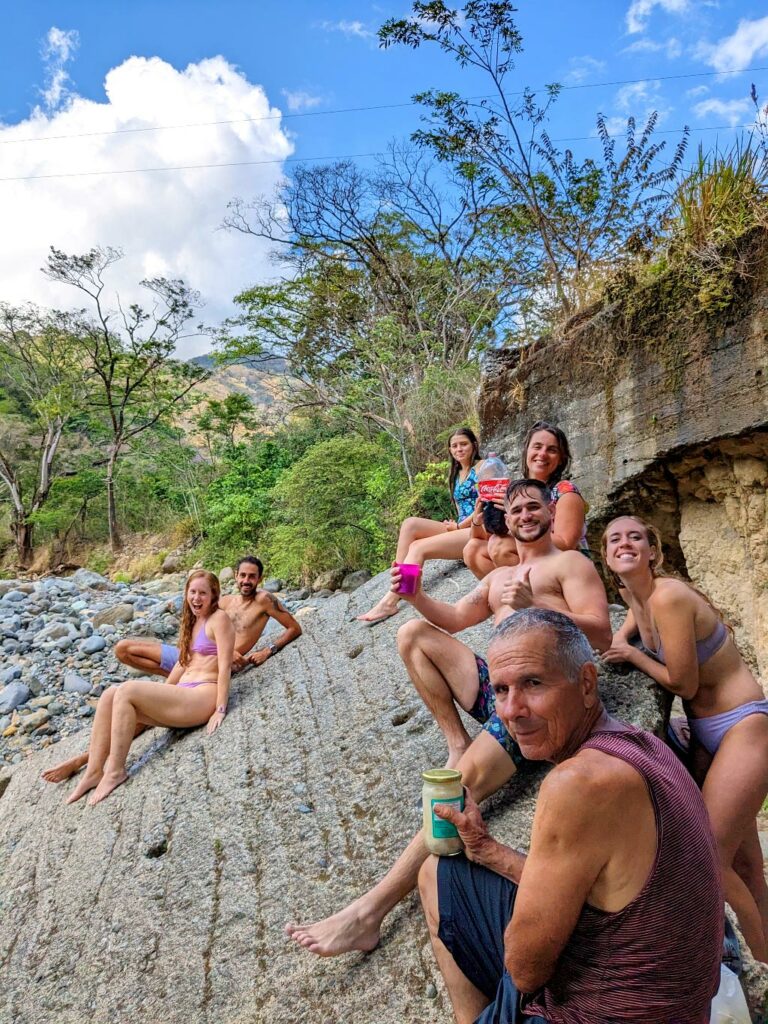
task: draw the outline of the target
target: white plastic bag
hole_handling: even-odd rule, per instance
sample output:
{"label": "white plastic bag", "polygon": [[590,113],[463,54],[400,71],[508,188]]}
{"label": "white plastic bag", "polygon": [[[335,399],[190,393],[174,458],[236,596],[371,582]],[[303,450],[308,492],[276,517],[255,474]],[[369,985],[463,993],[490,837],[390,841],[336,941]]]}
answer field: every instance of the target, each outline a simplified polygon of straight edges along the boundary
{"label": "white plastic bag", "polygon": [[721,963],[721,972],[719,989],[711,1005],[710,1024],[751,1024],[751,1019],[747,1003],[738,977],[725,965]]}

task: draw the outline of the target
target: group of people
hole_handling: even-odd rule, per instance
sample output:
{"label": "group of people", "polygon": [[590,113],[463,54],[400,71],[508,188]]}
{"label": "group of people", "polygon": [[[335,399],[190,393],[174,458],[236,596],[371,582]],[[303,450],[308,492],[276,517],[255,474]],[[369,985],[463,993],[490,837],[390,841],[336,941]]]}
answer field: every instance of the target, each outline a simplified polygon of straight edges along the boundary
{"label": "group of people", "polygon": [[[453,823],[464,843],[463,856],[431,857],[419,832],[377,885],[339,912],[319,923],[287,925],[286,931],[300,946],[322,957],[375,948],[387,913],[418,884],[436,958],[442,971],[458,1023],[599,1024],[652,1020],[658,1024],[705,1024],[720,979],[725,901],[731,906],[755,959],[768,962],[768,895],[755,819],[768,792],[768,700],[736,648],[731,630],[705,595],[685,581],[662,573],[662,546],[655,526],[632,514],[609,522],[602,536],[602,559],[629,610],[625,621],[612,635],[605,586],[585,546],[585,500],[566,476],[570,451],[563,431],[542,421],[531,428],[522,449],[522,476],[507,486],[503,529],[485,530],[475,484],[480,454],[474,433],[464,428],[450,438],[455,524],[409,518],[401,527],[396,562],[462,557],[481,582],[454,605],[435,600],[420,589],[403,595],[399,567],[392,567],[390,592],[362,619],[374,623],[395,614],[402,599],[421,613],[398,630],[398,649],[414,685],[446,739],[447,766],[460,769],[465,790],[465,809],[438,805],[435,813]],[[691,737],[686,751],[607,715],[598,690],[594,651],[606,664],[630,663],[683,701]],[[505,784],[526,761],[549,761],[555,766],[541,786],[527,855],[491,838],[477,805]],[[453,635],[492,616],[496,627],[486,657],[470,650]],[[471,741],[459,709],[483,725]]]}
{"label": "group of people", "polygon": [[[275,596],[259,588],[264,566],[258,558],[249,554],[241,559],[234,574],[238,594],[222,596],[218,576],[203,570],[195,570],[187,577],[183,598],[178,646],[134,638],[120,640],[115,647],[116,658],[128,667],[165,678],[166,686],[149,679],[129,679],[104,691],[98,701],[88,750],[42,773],[46,781],[60,783],[86,767],[66,803],[76,802],[90,791],[89,804],[97,804],[127,779],[126,760],[132,740],[149,726],[192,728],[207,723],[208,735],[216,731],[227,713],[231,674],[262,664],[302,634],[299,623]],[[255,649],[271,617],[284,628],[271,644]]]}
{"label": "group of people", "polygon": [[[524,438],[520,479],[510,480],[498,515],[489,516],[477,492],[479,441],[467,427],[450,437],[450,486],[458,518],[450,523],[410,518],[401,527],[389,593],[361,618],[372,625],[395,614],[404,599],[420,614],[400,626],[396,645],[410,677],[446,740],[446,767],[459,769],[465,789],[464,809],[438,804],[435,813],[453,823],[463,841],[463,855],[433,858],[419,832],[378,884],[339,912],[319,923],[287,925],[286,931],[300,946],[323,957],[376,947],[385,915],[416,885],[458,1024],[607,1024],[654,1021],[658,1024],[705,1024],[719,979],[726,900],[756,960],[768,961],[768,895],[755,819],[768,792],[768,700],[736,648],[731,630],[705,595],[684,580],[663,574],[661,540],[654,526],[637,516],[623,515],[609,523],[602,536],[602,558],[629,610],[625,622],[612,634],[606,589],[586,546],[586,502],[567,474],[570,458],[567,437],[556,425],[538,421]],[[116,645],[117,658],[134,669],[166,677],[166,685],[135,678],[105,691],[98,701],[89,750],[43,774],[58,783],[86,767],[68,801],[100,802],[125,780],[127,752],[135,735],[153,725],[218,729],[227,711],[231,673],[264,662],[301,634],[301,627],[278,600],[258,587],[264,569],[258,559],[247,555],[236,568],[237,595],[222,597],[216,575],[194,571],[186,581],[178,648],[131,638]],[[683,701],[691,735],[685,751],[609,716],[600,700],[594,652],[607,664],[630,663]],[[478,806],[529,760],[554,764],[540,789],[528,854],[500,844],[489,833]],[[480,582],[454,605],[433,599],[418,583],[413,593],[402,594],[399,562],[423,563],[430,558],[462,558]],[[486,656],[473,651],[454,635],[492,617],[495,628]],[[284,627],[273,643],[254,650],[270,617]],[[461,711],[482,725],[472,740]]]}

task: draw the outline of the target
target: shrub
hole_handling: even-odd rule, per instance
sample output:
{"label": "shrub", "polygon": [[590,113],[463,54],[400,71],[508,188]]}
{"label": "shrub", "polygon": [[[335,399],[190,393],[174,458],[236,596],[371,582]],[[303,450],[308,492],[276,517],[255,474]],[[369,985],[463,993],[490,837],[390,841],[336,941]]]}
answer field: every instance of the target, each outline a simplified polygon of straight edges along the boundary
{"label": "shrub", "polygon": [[449,493],[448,482],[450,464],[447,460],[428,464],[423,471],[416,474],[413,489],[405,493],[399,498],[395,507],[395,517],[399,523],[410,516],[421,517],[441,521],[455,518],[455,510]]}

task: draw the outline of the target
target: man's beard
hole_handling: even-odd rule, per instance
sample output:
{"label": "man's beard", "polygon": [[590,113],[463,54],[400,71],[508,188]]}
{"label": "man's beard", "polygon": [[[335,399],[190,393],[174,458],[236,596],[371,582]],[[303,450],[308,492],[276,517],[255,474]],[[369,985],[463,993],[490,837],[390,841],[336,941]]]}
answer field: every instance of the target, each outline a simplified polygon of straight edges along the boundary
{"label": "man's beard", "polygon": [[547,522],[546,524],[539,524],[539,531],[534,535],[521,536],[519,531],[515,530],[514,534],[515,540],[523,544],[536,542],[551,531],[551,522]]}
{"label": "man's beard", "polygon": [[248,585],[245,587],[241,585],[238,587],[240,595],[245,598],[252,598],[258,588],[254,585]]}

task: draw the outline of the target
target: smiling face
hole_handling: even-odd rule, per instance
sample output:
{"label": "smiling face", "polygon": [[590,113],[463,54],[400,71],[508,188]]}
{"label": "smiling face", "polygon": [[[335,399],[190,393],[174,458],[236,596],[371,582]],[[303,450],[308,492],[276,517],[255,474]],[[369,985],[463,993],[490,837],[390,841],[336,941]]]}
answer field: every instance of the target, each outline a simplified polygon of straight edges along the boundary
{"label": "smiling face", "polygon": [[563,456],[556,436],[547,430],[538,430],[531,436],[526,453],[526,459],[527,473],[530,478],[547,482],[563,462]]}
{"label": "smiling face", "polygon": [[252,598],[256,592],[261,576],[258,566],[253,562],[243,561],[238,568],[236,577],[236,581],[240,594],[245,598]]}
{"label": "smiling face", "polygon": [[198,576],[189,581],[187,588],[186,598],[189,608],[196,617],[205,617],[209,615],[213,604],[213,595],[211,587],[207,579],[203,576]]}
{"label": "smiling face", "polygon": [[449,450],[452,457],[464,467],[472,464],[474,453],[474,446],[471,440],[463,434],[454,434],[450,439],[449,446]]}
{"label": "smiling face", "polygon": [[650,543],[649,537],[644,525],[631,517],[621,517],[610,523],[604,534],[605,561],[609,569],[618,576],[623,577],[645,571],[649,571],[658,558],[658,552],[656,546]]}
{"label": "smiling face", "polygon": [[515,494],[507,504],[505,519],[510,533],[514,538],[522,543],[533,543],[551,531],[552,513],[552,506],[547,504],[538,489],[532,486],[530,490],[522,490]]}
{"label": "smiling face", "polygon": [[555,639],[550,630],[537,629],[491,645],[488,656],[490,677],[496,696],[496,712],[517,743],[525,759],[558,762],[571,755],[584,739],[585,725],[598,701],[595,667],[590,663],[583,664],[578,679],[568,678],[551,654]]}

